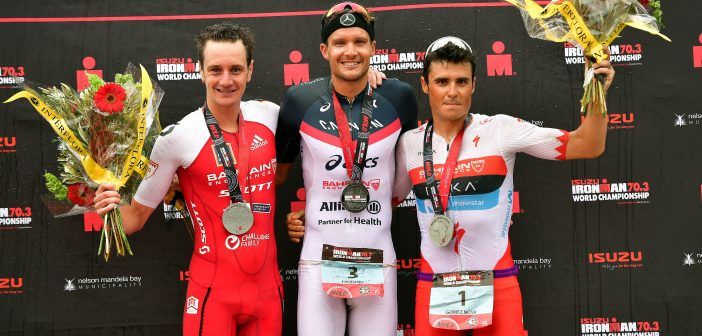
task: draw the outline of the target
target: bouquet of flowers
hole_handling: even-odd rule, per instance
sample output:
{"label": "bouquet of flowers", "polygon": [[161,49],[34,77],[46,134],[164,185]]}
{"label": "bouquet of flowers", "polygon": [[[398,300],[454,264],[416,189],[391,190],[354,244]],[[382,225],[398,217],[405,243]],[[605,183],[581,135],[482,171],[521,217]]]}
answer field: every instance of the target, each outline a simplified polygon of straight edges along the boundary
{"label": "bouquet of flowers", "polygon": [[[662,13],[659,0],[553,0],[543,8],[532,0],[505,0],[520,9],[528,34],[532,37],[557,42],[569,42],[574,45],[578,45],[583,48],[585,57],[591,62],[599,62],[607,58],[605,50],[627,25],[659,36],[666,40],[670,41],[665,35],[660,34]],[[587,105],[592,103],[595,110],[603,113],[607,112],[603,84],[604,80],[593,75],[593,70],[586,61],[586,70],[584,84],[584,93],[581,102],[581,113],[585,113]],[[651,7],[653,17],[647,10],[645,6]]]}
{"label": "bouquet of flowers", "polygon": [[[48,189],[56,200],[66,200],[78,207],[88,208],[93,204],[94,190],[102,183],[113,183],[122,196],[122,201],[128,204],[149,167],[149,156],[154,143],[161,130],[157,109],[164,92],[153,82],[143,67],[137,68],[130,63],[124,74],[116,74],[114,82],[107,83],[96,75],[88,74],[89,87],[79,92],[64,84],[59,87],[33,87],[23,82],[21,86],[23,90],[8,99],[6,103],[22,98],[27,98],[38,113],[48,121],[58,136],[59,146],[58,162],[60,167],[60,178],[50,173],[45,174]],[[105,215],[98,254],[102,254],[107,262],[115,248],[118,255],[133,254],[125,233],[118,207]]]}

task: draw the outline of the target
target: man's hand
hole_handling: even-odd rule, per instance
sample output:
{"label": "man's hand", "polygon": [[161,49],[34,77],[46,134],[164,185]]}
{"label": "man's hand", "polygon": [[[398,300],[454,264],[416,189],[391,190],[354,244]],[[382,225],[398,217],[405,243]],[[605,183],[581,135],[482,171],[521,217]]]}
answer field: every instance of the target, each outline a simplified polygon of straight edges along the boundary
{"label": "man's hand", "polygon": [[96,195],[94,199],[94,206],[97,213],[101,216],[103,216],[107,213],[115,208],[121,201],[121,197],[116,190],[114,185],[110,184],[101,184],[96,192]]}
{"label": "man's hand", "polygon": [[286,222],[288,229],[288,234],[292,242],[296,243],[300,243],[304,235],[304,209],[297,212],[293,212],[289,213],[286,217]]}
{"label": "man's hand", "polygon": [[178,192],[183,193],[176,175],[174,178],[169,189],[167,193],[164,197],[164,203],[172,205],[177,199],[175,199],[175,198]]}
{"label": "man's hand", "polygon": [[[604,87],[605,91],[607,91],[611,84],[614,78],[615,72],[609,60],[610,52],[609,47],[605,47],[604,51],[607,56],[602,62],[591,64],[595,75],[601,75],[605,78]],[[586,61],[589,65],[589,61],[586,57]]]}
{"label": "man's hand", "polygon": [[370,85],[373,89],[377,89],[377,87],[382,85],[382,81],[386,79],[387,79],[386,75],[382,72],[376,70],[372,68],[370,68],[367,73],[368,83],[369,81]]}

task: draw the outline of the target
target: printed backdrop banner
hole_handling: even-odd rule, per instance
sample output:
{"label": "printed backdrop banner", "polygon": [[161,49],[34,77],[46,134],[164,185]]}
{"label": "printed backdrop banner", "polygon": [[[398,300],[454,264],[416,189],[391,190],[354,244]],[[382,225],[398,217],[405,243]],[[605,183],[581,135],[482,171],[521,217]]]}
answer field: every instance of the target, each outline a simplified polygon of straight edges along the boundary
{"label": "printed backdrop banner", "polygon": [[[699,149],[702,144],[702,24],[698,18],[702,5],[699,1],[664,1],[665,33],[673,43],[627,28],[610,48],[617,76],[608,98],[610,114],[607,149],[599,159],[573,162],[552,162],[521,155],[516,163],[513,224],[510,237],[524,301],[524,324],[531,335],[576,335],[701,335],[702,295],[698,289],[702,281],[702,160]],[[105,261],[96,254],[102,222],[93,215],[53,218],[40,199],[46,192],[42,176],[45,171],[57,173],[55,133],[27,103],[0,104],[0,335],[178,335],[180,329],[192,242],[171,208],[158,208],[143,230],[129,238],[136,256]],[[203,104],[204,96],[194,39],[203,26],[225,21],[250,25],[256,33],[255,71],[244,98],[280,102],[287,87],[329,74],[329,67],[319,53],[320,14],[332,4],[324,1],[269,1],[185,2],[127,0],[123,1],[3,2],[0,7],[0,98],[2,102],[17,91],[13,76],[53,85],[63,82],[81,88],[87,84],[85,71],[111,79],[129,63],[142,64],[166,92],[160,111],[164,128]],[[578,47],[528,38],[518,9],[494,0],[456,2],[376,0],[365,3],[377,12],[377,49],[371,66],[412,85],[419,98],[421,123],[429,118],[428,100],[418,85],[425,49],[437,36],[452,35],[463,37],[477,52],[477,85],[471,112],[486,114],[508,114],[540,126],[573,130],[580,124],[579,101],[582,93],[583,57]],[[412,196],[395,211],[392,232],[398,257],[398,335],[414,335],[414,291],[419,260],[419,238]],[[288,241],[283,221],[286,213],[304,206],[303,184],[298,163],[289,182],[278,189],[276,223],[280,270],[285,286],[285,335],[295,335],[297,263],[301,246]]]}

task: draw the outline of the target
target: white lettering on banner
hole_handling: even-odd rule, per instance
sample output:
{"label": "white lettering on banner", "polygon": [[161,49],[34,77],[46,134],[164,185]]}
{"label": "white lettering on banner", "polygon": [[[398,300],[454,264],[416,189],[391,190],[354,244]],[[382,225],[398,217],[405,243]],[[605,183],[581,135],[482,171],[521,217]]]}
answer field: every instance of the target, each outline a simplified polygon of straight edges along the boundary
{"label": "white lettering on banner", "polygon": [[0,218],[0,225],[23,225],[30,224],[32,220],[33,219],[28,217],[26,218]]}
{"label": "white lettering on banner", "polygon": [[582,318],[580,325],[580,336],[660,336],[661,327],[659,321],[644,321],[622,322],[615,317],[607,318]]}
{"label": "white lettering on banner", "polygon": [[[0,77],[0,84],[17,84],[15,78],[13,77]],[[19,78],[21,82],[25,80],[24,79],[23,77],[19,77]]]}
{"label": "white lettering on banner", "polygon": [[66,279],[66,284],[63,286],[64,290],[70,292],[78,290],[106,289],[115,288],[121,288],[142,287],[142,276],[137,276],[127,275],[125,276],[104,277],[98,278],[80,278],[76,280],[72,279],[70,280]]}
{"label": "white lettering on banner", "polygon": [[[634,44],[614,44],[609,46],[610,50],[610,62],[617,64],[617,63],[631,65],[640,65],[643,57],[643,46],[639,43]],[[566,43],[564,49],[565,64],[584,64],[585,60],[582,48],[578,46],[574,46]]]}
{"label": "white lettering on banner", "polygon": [[[606,179],[590,179],[584,180],[573,180],[571,187],[573,202],[615,201],[620,201],[619,204],[630,203],[649,203],[648,199],[651,195],[650,192],[651,188],[649,182],[630,182],[608,183]],[[593,183],[582,183],[584,181]]]}

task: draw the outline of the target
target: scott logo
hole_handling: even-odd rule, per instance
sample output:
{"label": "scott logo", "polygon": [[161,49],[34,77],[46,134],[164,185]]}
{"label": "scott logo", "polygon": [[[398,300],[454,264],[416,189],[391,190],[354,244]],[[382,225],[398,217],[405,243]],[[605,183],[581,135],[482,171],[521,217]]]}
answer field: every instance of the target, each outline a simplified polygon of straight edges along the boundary
{"label": "scott logo", "polygon": [[0,289],[13,289],[22,288],[23,286],[23,278],[19,277],[20,278],[0,278]]}
{"label": "scott logo", "polygon": [[638,262],[642,261],[642,251],[636,252],[625,252],[589,253],[588,255],[589,263],[593,264],[604,263],[629,262]]}
{"label": "scott logo", "polygon": [[[333,170],[341,164],[342,168],[347,168],[342,155],[330,155],[330,160],[326,163],[325,167],[327,171]],[[365,160],[364,165],[365,168],[373,168],[377,166],[379,157],[372,157],[374,158],[369,158]]]}

